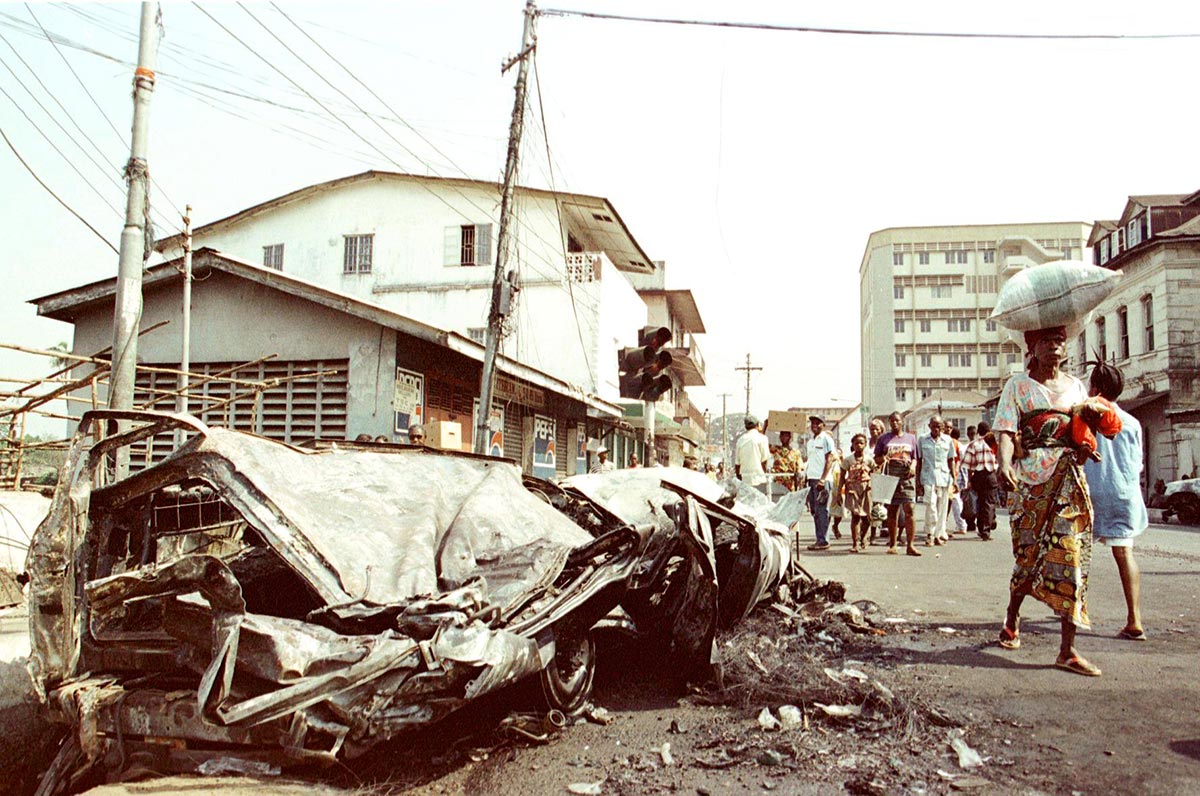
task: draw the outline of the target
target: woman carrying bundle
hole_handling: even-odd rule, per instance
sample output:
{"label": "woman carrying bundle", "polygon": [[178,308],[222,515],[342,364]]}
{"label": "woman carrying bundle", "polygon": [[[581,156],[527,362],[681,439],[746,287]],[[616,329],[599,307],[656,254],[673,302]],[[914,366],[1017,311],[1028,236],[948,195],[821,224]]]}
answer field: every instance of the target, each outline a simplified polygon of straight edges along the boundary
{"label": "woman carrying bundle", "polygon": [[1024,332],[1030,360],[1027,373],[1015,375],[1003,387],[993,428],[999,438],[999,469],[1002,482],[1013,495],[1010,517],[1015,564],[1010,583],[1010,600],[998,643],[1007,650],[1020,647],[1020,607],[1027,594],[1047,604],[1061,619],[1061,644],[1055,667],[1086,676],[1099,676],[1102,671],[1077,653],[1074,643],[1077,627],[1089,627],[1086,594],[1092,547],[1092,507],[1081,465],[1086,455],[1074,442],[1070,430],[1073,417],[1082,410],[1088,395],[1081,380],[1061,370],[1066,354],[1067,333],[1063,326]]}

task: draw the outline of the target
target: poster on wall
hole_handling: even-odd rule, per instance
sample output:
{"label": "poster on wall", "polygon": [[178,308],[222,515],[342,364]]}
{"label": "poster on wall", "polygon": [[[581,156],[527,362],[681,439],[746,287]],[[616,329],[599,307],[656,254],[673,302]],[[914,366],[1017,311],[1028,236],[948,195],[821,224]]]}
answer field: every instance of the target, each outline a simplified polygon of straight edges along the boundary
{"label": "poster on wall", "polygon": [[[502,405],[493,404],[491,415],[488,426],[489,430],[489,438],[487,456],[503,457],[504,448],[503,444],[504,412]],[[473,440],[478,417],[479,417],[480,401],[476,398],[473,402],[472,450],[474,450]]]}
{"label": "poster on wall", "polygon": [[577,424],[576,437],[576,454],[575,473],[580,474],[588,472],[587,459],[587,444],[588,440],[585,425],[581,423]]}
{"label": "poster on wall", "polygon": [[553,479],[556,474],[556,422],[552,419],[535,415],[534,422],[533,457],[533,475],[545,479]]}
{"label": "poster on wall", "polygon": [[403,441],[407,442],[408,428],[413,425],[424,422],[424,378],[422,374],[397,367],[393,400],[395,423],[394,431],[401,435]]}

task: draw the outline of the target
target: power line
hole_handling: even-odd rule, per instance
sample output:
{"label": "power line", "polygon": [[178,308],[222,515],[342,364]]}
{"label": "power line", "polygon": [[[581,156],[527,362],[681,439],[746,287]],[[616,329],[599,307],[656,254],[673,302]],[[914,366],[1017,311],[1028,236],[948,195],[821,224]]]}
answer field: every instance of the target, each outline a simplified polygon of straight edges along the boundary
{"label": "power line", "polygon": [[1022,40],[1147,40],[1200,38],[1200,33],[1136,34],[1043,34],[910,31],[879,29],[858,29],[710,20],[703,20],[636,16],[563,9],[540,9],[538,13],[545,16],[574,17],[658,24],[666,24],[770,31],[775,32],[796,32],[841,35],[930,38]]}
{"label": "power line", "polygon": [[113,212],[119,216],[123,215],[121,210],[111,203],[104,195],[75,165],[32,119],[8,92],[0,85],[0,91],[17,109],[50,146],[64,159],[71,168]]}
{"label": "power line", "polygon": [[63,207],[82,223],[112,250],[119,255],[119,250],[115,247],[97,230],[53,191],[36,173],[23,158],[1,128],[0,135],[21,164],[38,183],[44,189]]}

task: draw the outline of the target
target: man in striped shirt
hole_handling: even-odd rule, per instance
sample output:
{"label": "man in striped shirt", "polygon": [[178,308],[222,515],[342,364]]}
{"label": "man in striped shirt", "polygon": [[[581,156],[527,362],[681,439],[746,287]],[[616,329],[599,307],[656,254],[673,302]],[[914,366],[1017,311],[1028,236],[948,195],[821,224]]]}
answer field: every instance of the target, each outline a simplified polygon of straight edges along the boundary
{"label": "man in striped shirt", "polygon": [[961,466],[967,471],[970,488],[976,493],[976,528],[981,539],[989,540],[996,526],[995,510],[996,503],[998,459],[992,445],[994,437],[991,433],[990,425],[984,420],[978,424],[976,437],[968,445],[963,455]]}

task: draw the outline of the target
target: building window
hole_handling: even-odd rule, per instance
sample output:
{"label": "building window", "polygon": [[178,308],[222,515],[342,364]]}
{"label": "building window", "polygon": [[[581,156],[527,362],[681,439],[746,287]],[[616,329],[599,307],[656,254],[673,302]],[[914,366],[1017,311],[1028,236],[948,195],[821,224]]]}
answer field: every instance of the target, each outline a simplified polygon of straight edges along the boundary
{"label": "building window", "polygon": [[1126,233],[1126,244],[1127,248],[1131,248],[1141,243],[1139,218],[1135,218],[1128,223]]}
{"label": "building window", "polygon": [[1128,308],[1123,305],[1118,311],[1118,331],[1119,335],[1118,358],[1122,360],[1129,358],[1129,353]]}
{"label": "building window", "polygon": [[904,286],[900,284],[894,284],[893,293],[894,299],[904,299]]}
{"label": "building window", "polygon": [[921,367],[932,367],[932,354],[923,353],[919,355],[919,363]]}
{"label": "building window", "polygon": [[934,298],[948,298],[953,296],[952,286],[948,285],[935,285],[931,287],[931,296]]}
{"label": "building window", "polygon": [[895,367],[906,367],[907,357],[905,353],[895,353]]}
{"label": "building window", "polygon": [[1109,258],[1109,242],[1108,238],[1105,238],[1100,241],[1099,254],[1099,263],[1103,264],[1107,262]]}
{"label": "building window", "polygon": [[971,332],[971,319],[965,318],[952,318],[947,320],[947,331],[952,333],[955,332]]}
{"label": "building window", "polygon": [[985,363],[987,367],[994,367],[998,366],[999,356],[997,353],[985,353]]}
{"label": "building window", "polygon": [[983,250],[983,263],[995,263],[995,250]]}
{"label": "building window", "polygon": [[903,266],[903,254],[896,251],[893,255],[893,266]]}
{"label": "building window", "polygon": [[919,252],[918,255],[918,264],[923,265],[929,265],[929,252]]}
{"label": "building window", "polygon": [[344,235],[344,274],[363,273],[370,273],[372,269],[373,247],[373,234],[366,235]]}
{"label": "building window", "polygon": [[1109,237],[1110,244],[1109,249],[1112,258],[1116,258],[1121,250],[1120,243],[1120,228],[1112,233]]}
{"label": "building window", "polygon": [[901,333],[905,332],[905,320],[897,317],[894,321],[894,331],[897,333]]}
{"label": "building window", "polygon": [[463,266],[461,267],[485,266],[491,264],[492,250],[492,224],[472,224],[446,227],[444,245],[444,265],[451,267]]}
{"label": "building window", "polygon": [[920,319],[919,322],[919,331],[923,333],[931,333],[931,323],[932,323],[930,319]]}
{"label": "building window", "polygon": [[1078,360],[1081,368],[1087,360],[1086,339],[1086,330],[1084,330],[1079,333],[1077,340]]}
{"label": "building window", "polygon": [[967,251],[947,251],[945,254],[945,264],[966,264],[967,260]]}
{"label": "building window", "polygon": [[1147,294],[1141,299],[1144,323],[1144,348],[1147,353],[1155,350],[1153,303],[1152,295]]}
{"label": "building window", "polygon": [[923,400],[928,399],[932,393],[932,389],[928,388],[922,388],[920,391],[922,401]]}
{"label": "building window", "polygon": [[474,342],[485,345],[487,328],[485,327],[469,327],[467,331],[470,339]]}
{"label": "building window", "polygon": [[265,267],[277,270],[282,270],[284,249],[284,244],[280,243],[263,247],[263,263]]}
{"label": "building window", "polygon": [[1106,319],[1102,317],[1096,320],[1095,326],[1097,337],[1097,341],[1098,357],[1099,361],[1103,362],[1107,361]]}
{"label": "building window", "polygon": [[1015,353],[1008,353],[1006,356],[1006,364],[1011,365],[1017,364],[1018,360],[1018,355]]}
{"label": "building window", "polygon": [[895,397],[897,401],[902,402],[906,400],[906,389],[898,385],[895,389]]}
{"label": "building window", "polygon": [[985,330],[989,332],[995,332],[999,329],[996,321],[989,319],[985,320]]}
{"label": "building window", "polygon": [[950,353],[948,356],[948,365],[951,367],[971,367],[972,355],[969,353]]}

